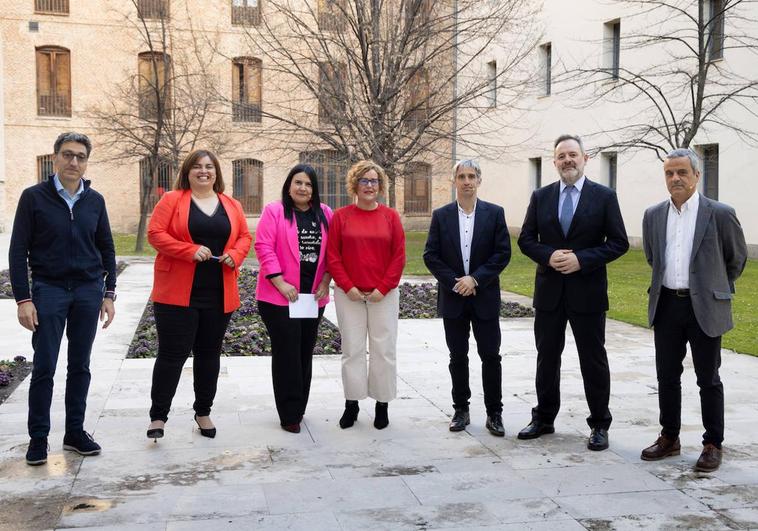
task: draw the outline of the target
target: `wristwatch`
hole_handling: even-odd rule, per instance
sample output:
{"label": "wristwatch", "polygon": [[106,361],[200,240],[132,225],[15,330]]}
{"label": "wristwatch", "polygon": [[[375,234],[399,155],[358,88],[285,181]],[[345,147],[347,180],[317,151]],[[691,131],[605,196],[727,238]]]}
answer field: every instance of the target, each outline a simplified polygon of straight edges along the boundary
{"label": "wristwatch", "polygon": [[110,299],[115,302],[117,298],[117,296],[115,292],[109,291],[104,293],[104,299]]}

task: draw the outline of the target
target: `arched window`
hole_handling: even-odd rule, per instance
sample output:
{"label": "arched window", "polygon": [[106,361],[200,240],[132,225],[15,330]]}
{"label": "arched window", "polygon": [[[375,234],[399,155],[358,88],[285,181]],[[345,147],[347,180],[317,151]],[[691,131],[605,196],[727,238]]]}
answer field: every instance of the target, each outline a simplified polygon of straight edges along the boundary
{"label": "arched window", "polygon": [[[141,199],[145,193],[149,194],[148,213],[152,211],[162,195],[172,189],[173,181],[172,169],[169,161],[165,159],[159,159],[157,171],[151,176],[150,166],[148,157],[144,157],[139,163]],[[144,184],[149,182],[152,184],[148,187]]]}
{"label": "arched window", "polygon": [[70,50],[61,47],[45,46],[36,49],[37,93],[38,116],[71,116],[71,95]]}
{"label": "arched window", "polygon": [[232,120],[246,122],[261,122],[262,94],[262,61],[256,58],[248,57],[233,58],[232,79]]}
{"label": "arched window", "polygon": [[319,189],[321,201],[334,209],[351,204],[353,200],[346,191],[345,180],[348,168],[347,158],[343,156],[336,150],[321,150],[317,151],[300,153],[300,162],[311,165],[316,171],[319,181]]}
{"label": "arched window", "polygon": [[138,55],[138,61],[139,115],[141,119],[150,120],[156,120],[160,114],[164,117],[169,115],[171,107],[170,98],[171,85],[170,81],[171,59],[169,55],[161,52],[143,52]]}
{"label": "arched window", "polygon": [[431,165],[420,162],[412,162],[407,165],[404,180],[404,213],[407,215],[430,215],[431,193]]}
{"label": "arched window", "polygon": [[66,15],[69,14],[69,0],[35,0],[35,13],[46,14]]}
{"label": "arched window", "polygon": [[429,72],[425,67],[419,67],[409,79],[407,98],[407,109],[405,117],[405,123],[409,129],[418,129],[429,119],[430,101],[431,94]]}
{"label": "arched window", "polygon": [[144,19],[163,19],[169,17],[169,0],[137,0],[137,5],[138,17]]}
{"label": "arched window", "polygon": [[345,0],[318,0],[318,26],[321,31],[338,31],[346,24],[345,15],[347,8],[347,4]]}
{"label": "arched window", "polygon": [[232,25],[246,25],[248,26],[260,24],[261,15],[260,4],[260,0],[231,0],[232,15],[231,20]]}
{"label": "arched window", "polygon": [[47,178],[55,173],[54,166],[54,154],[46,154],[48,155],[37,156],[37,183],[47,180]]}
{"label": "arched window", "polygon": [[337,124],[344,116],[344,110],[345,90],[347,83],[347,70],[344,63],[319,63],[319,100],[318,115],[320,124]]}
{"label": "arched window", "polygon": [[246,214],[257,215],[262,212],[263,178],[263,162],[255,159],[248,158],[233,160],[233,196],[241,203]]}

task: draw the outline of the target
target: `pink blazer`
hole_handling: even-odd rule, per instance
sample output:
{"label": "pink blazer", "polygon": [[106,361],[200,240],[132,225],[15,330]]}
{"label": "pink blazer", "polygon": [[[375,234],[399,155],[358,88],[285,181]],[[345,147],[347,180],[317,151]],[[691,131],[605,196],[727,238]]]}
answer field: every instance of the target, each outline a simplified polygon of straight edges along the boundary
{"label": "pink blazer", "polygon": [[[296,220],[287,221],[284,215],[284,207],[280,200],[267,204],[257,225],[254,248],[260,267],[256,291],[256,299],[281,306],[289,305],[287,300],[265,276],[274,273],[281,272],[284,280],[300,290],[300,259],[298,233]],[[315,292],[326,271],[326,256],[328,232],[321,225],[322,239],[312,293]],[[329,206],[322,203],[321,207],[328,221],[331,222],[333,213]],[[328,295],[319,301],[319,306],[323,308],[329,301]]]}

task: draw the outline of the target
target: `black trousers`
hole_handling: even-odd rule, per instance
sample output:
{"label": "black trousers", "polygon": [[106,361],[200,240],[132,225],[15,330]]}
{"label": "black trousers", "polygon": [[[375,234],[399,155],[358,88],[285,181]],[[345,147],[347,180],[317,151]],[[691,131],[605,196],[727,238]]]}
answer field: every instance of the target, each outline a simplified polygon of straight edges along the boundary
{"label": "black trousers", "polygon": [[604,345],[605,341],[605,312],[589,313],[578,313],[568,310],[564,302],[554,311],[535,310],[534,328],[537,353],[536,388],[538,403],[532,411],[532,420],[539,420],[545,423],[552,424],[560,409],[560,379],[561,357],[565,344],[566,323],[570,323],[577,348],[586,399],[591,413],[586,422],[592,428],[608,429],[613,419],[608,408],[610,393],[610,376],[607,355]]}
{"label": "black trousers", "polygon": [[154,310],[158,339],[158,354],[154,365],[151,394],[152,404],[150,411],[150,419],[166,421],[183,367],[191,351],[193,355],[193,371],[195,399],[193,409],[198,416],[209,416],[216,392],[220,365],[220,353],[225,332],[232,314],[223,312],[223,308],[196,308],[154,303]]}
{"label": "black trousers", "polygon": [[502,413],[502,378],[501,357],[499,353],[501,341],[501,333],[498,318],[483,320],[477,318],[467,303],[460,318],[443,318],[446,342],[450,353],[449,369],[452,380],[453,408],[468,411],[471,394],[469,383],[469,369],[468,358],[470,329],[473,331],[482,365],[482,382],[486,411],[488,415]]}
{"label": "black trousers", "polygon": [[679,436],[681,421],[681,375],[683,371],[683,360],[686,354],[686,346],[689,342],[700,395],[702,420],[705,430],[703,437],[703,444],[711,443],[720,448],[724,434],[724,393],[719,374],[719,368],[721,364],[721,337],[708,337],[697,324],[690,297],[678,297],[675,293],[663,290],[660,296],[654,323],[654,336],[656,355],[656,365],[659,393],[660,423],[662,427],[662,433],[668,437],[675,438]]}
{"label": "black trousers", "polygon": [[277,305],[258,300],[259,312],[269,334],[271,345],[272,376],[275,401],[281,425],[299,424],[305,412],[309,396],[312,374],[312,358],[317,336],[318,327],[325,308],[319,308],[318,317],[310,319],[290,319],[288,307]]}

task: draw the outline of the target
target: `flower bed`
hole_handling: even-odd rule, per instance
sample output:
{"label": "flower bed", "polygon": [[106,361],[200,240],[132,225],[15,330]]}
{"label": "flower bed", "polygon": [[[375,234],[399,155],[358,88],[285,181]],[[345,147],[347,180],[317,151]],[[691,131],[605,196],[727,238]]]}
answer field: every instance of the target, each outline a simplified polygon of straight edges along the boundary
{"label": "flower bed", "polygon": [[[247,356],[270,355],[270,341],[262,320],[259,316],[255,296],[258,272],[244,268],[240,270],[239,287],[242,305],[233,315],[227,330],[222,347],[222,356]],[[157,352],[157,335],[152,304],[147,304],[127,355],[128,358],[153,358]],[[326,319],[322,319],[319,328],[317,343],[313,354],[338,354],[340,350],[340,336],[337,327]]]}
{"label": "flower bed", "polygon": [[15,389],[31,371],[32,367],[32,363],[27,361],[25,357],[20,355],[14,357],[13,361],[4,360],[0,360],[0,404],[2,404],[11,394]]}
{"label": "flower bed", "polygon": [[[420,319],[433,318],[437,317],[437,284],[429,282],[419,284],[403,283],[399,285],[400,293],[400,319]],[[501,318],[510,318],[531,317],[534,315],[532,309],[514,302],[504,302],[501,306],[500,314]]]}
{"label": "flower bed", "polygon": [[[222,347],[222,356],[247,356],[270,355],[270,341],[264,325],[258,313],[255,295],[258,272],[243,268],[240,272],[239,281],[240,297],[243,304],[232,316]],[[436,318],[437,286],[432,283],[412,284],[404,283],[400,285],[400,319],[415,319]],[[154,358],[157,351],[157,335],[152,304],[147,304],[127,354],[127,358]],[[314,354],[340,354],[340,336],[338,328],[328,320],[322,318]],[[513,303],[504,303],[501,310],[501,317],[525,317],[533,315],[532,309]]]}
{"label": "flower bed", "polygon": [[[0,271],[0,299],[12,299],[13,295],[11,285],[8,268]],[[128,265],[128,263],[124,261],[117,261],[116,272],[118,277]],[[30,279],[30,286],[31,284],[31,277]]]}

